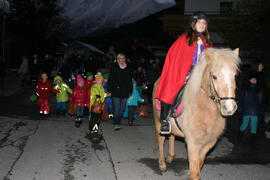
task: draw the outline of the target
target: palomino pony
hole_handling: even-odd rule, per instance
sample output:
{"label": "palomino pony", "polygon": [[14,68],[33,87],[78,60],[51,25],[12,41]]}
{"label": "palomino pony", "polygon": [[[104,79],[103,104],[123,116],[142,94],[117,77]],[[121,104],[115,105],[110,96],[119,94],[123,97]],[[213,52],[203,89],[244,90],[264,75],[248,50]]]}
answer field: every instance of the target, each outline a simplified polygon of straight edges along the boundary
{"label": "palomino pony", "polygon": [[[239,53],[239,49],[232,50],[228,49],[222,49],[208,48],[202,54],[199,62],[194,68],[184,91],[182,102],[184,107],[181,116],[175,119],[170,117],[172,132],[169,138],[169,147],[166,162],[170,164],[173,160],[175,155],[174,145],[176,136],[184,137],[187,145],[189,165],[189,180],[200,180],[200,171],[203,165],[207,153],[216,143],[219,137],[222,133],[225,127],[225,116],[233,115],[237,109],[237,105],[235,101],[235,91],[236,85],[235,80],[235,76],[238,70],[238,66],[240,62]],[[153,93],[153,107],[156,129],[156,141],[159,151],[159,167],[161,171],[166,171],[166,165],[164,155],[164,147],[165,136],[160,135],[160,119],[159,121],[160,112],[156,108],[156,101],[155,97],[159,80],[159,78],[155,83]]]}

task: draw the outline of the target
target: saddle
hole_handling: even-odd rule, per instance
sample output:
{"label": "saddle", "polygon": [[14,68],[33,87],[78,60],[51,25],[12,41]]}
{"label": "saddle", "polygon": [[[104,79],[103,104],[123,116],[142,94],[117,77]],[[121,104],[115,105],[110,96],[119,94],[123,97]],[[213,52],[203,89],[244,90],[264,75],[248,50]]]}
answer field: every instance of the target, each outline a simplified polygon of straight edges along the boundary
{"label": "saddle", "polygon": [[173,103],[170,108],[169,112],[169,116],[175,118],[179,117],[182,113],[183,107],[182,100],[184,91],[186,84],[184,84],[184,86],[180,89],[175,98]]}
{"label": "saddle", "polygon": [[[170,108],[168,114],[169,118],[170,117],[176,118],[180,116],[183,108],[182,99],[185,86],[185,84],[179,91],[176,96],[173,103]],[[156,108],[157,110],[161,110],[161,103],[159,99],[155,99],[156,103]]]}

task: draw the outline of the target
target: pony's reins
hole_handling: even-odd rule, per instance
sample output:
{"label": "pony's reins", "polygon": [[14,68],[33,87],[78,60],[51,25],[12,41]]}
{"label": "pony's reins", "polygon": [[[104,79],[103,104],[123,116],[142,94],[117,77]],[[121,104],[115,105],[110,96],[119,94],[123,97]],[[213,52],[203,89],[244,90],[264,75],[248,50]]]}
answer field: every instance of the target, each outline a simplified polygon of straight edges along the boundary
{"label": "pony's reins", "polygon": [[209,96],[214,102],[219,103],[220,103],[221,100],[235,100],[235,97],[220,97],[217,91],[216,90],[215,85],[214,87],[213,79],[217,78],[211,73],[213,72],[210,72],[210,81],[209,86],[211,95]]}

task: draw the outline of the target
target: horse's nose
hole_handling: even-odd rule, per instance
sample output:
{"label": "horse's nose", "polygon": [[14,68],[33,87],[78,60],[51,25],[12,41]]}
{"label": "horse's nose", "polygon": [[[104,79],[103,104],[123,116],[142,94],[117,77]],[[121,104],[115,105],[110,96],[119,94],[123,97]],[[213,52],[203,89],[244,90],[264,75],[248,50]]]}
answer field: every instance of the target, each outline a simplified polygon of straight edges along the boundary
{"label": "horse's nose", "polygon": [[224,103],[223,108],[224,115],[231,115],[232,111],[228,109],[226,103],[225,105]]}
{"label": "horse's nose", "polygon": [[230,104],[224,103],[222,106],[223,111],[223,115],[228,116],[235,114],[234,113],[237,109],[237,104],[235,103]]}

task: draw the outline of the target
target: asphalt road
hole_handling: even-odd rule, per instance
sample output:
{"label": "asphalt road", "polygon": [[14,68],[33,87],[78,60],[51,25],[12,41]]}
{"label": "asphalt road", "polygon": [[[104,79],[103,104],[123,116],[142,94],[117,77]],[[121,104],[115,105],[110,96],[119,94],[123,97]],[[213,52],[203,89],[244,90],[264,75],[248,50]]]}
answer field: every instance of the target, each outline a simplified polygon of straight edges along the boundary
{"label": "asphalt road", "polygon": [[[168,165],[168,170],[164,173],[160,172],[158,166],[158,152],[154,151],[155,138],[154,137],[154,125],[151,116],[151,109],[149,108],[150,114],[150,118],[138,118],[133,127],[127,126],[127,122],[123,119],[123,128],[119,131],[114,131],[111,122],[102,122],[101,127],[101,133],[105,139],[98,145],[92,144],[87,137],[87,117],[85,117],[82,125],[79,129],[74,126],[73,117],[68,116],[62,117],[57,117],[53,114],[49,118],[44,120],[39,118],[37,104],[30,102],[29,97],[33,92],[33,89],[29,86],[23,88],[19,87],[19,82],[15,75],[11,75],[5,81],[0,83],[0,179],[9,180],[97,180],[134,180],[147,179],[145,180],[167,179],[174,180],[187,179],[188,169],[188,164],[185,144],[181,138],[176,141],[176,158],[174,162]],[[232,118],[228,120],[228,128],[214,149],[209,153],[205,164],[202,170],[202,179],[209,180],[266,180],[270,179],[270,142],[264,138],[263,134],[259,133],[257,137],[251,137],[247,136],[239,137],[237,131],[238,126],[237,119]],[[55,103],[54,96],[52,96],[51,104],[51,108],[55,109]]]}

